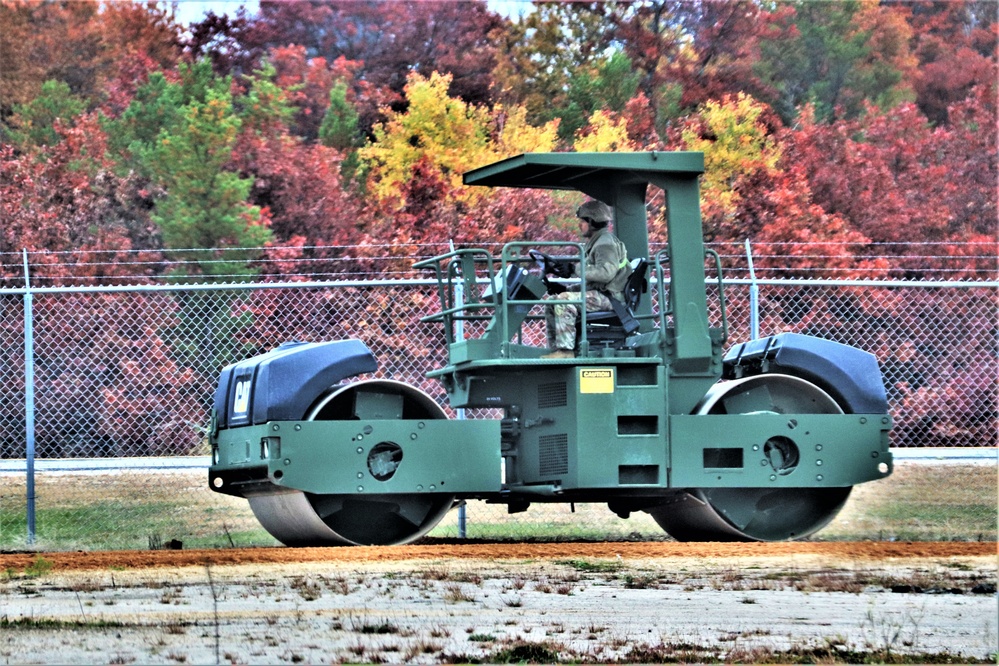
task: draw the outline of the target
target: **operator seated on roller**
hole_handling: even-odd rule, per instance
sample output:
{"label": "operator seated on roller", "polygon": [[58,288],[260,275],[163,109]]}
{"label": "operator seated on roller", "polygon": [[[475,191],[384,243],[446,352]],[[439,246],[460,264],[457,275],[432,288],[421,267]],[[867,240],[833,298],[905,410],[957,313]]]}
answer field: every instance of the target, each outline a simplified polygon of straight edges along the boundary
{"label": "operator seated on roller", "polygon": [[[587,240],[584,249],[585,271],[585,306],[587,312],[614,310],[612,298],[624,303],[623,291],[631,272],[625,245],[607,228],[613,216],[611,208],[598,200],[588,200],[577,209],[581,234]],[[545,307],[547,342],[550,353],[543,355],[541,359],[567,359],[575,357],[576,339],[576,322],[579,316],[578,305],[563,302],[569,300],[579,300],[579,286],[573,286],[567,291],[549,296],[554,303]],[[570,276],[575,267],[569,264],[561,274],[565,277]]]}

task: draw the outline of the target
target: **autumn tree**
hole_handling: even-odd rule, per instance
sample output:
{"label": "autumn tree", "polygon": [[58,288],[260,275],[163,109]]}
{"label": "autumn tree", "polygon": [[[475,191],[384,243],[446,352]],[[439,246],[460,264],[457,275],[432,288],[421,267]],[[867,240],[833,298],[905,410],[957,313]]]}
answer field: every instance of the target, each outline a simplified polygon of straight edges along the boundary
{"label": "autumn tree", "polygon": [[14,104],[26,105],[39,93],[44,82],[54,80],[66,85],[72,93],[85,101],[89,110],[102,102],[107,81],[113,77],[120,61],[136,56],[148,57],[164,68],[173,67],[180,53],[178,43],[179,27],[156,2],[132,3],[102,3],[97,0],[77,0],[73,2],[50,2],[43,0],[8,0],[0,4],[0,70],[0,119],[9,115]]}
{"label": "autumn tree", "polygon": [[641,3],[622,3],[612,16],[614,38],[631,60],[639,79],[639,89],[645,99],[645,106],[658,133],[664,133],[668,125],[710,99],[719,99],[725,95],[743,92],[759,98],[766,88],[752,70],[759,57],[758,42],[772,13],[781,11],[751,0],[736,0],[721,2],[714,0],[649,0]]}
{"label": "autumn tree", "polygon": [[306,259],[316,273],[336,272],[343,257],[357,241],[360,227],[367,223],[368,217],[345,183],[340,171],[348,151],[322,145],[311,145],[290,130],[290,121],[296,111],[286,90],[276,84],[280,79],[273,68],[266,66],[246,80],[247,92],[240,104],[242,122],[233,153],[233,162],[240,172],[255,175],[248,195],[251,203],[268,211],[274,244],[283,248],[265,250],[261,271],[265,274],[282,273],[281,266],[290,266],[293,259]]}
{"label": "autumn tree", "polygon": [[787,135],[789,158],[802,167],[818,203],[828,211],[844,216],[854,227],[881,245],[880,253],[905,258],[895,262],[906,278],[917,278],[944,265],[927,257],[923,243],[932,242],[943,254],[970,255],[967,262],[950,263],[949,270],[990,271],[988,256],[994,243],[994,225],[997,218],[995,188],[998,171],[994,149],[996,135],[994,87],[983,87],[974,99],[951,108],[957,122],[953,128],[934,128],[914,104],[903,105],[884,113],[871,112],[860,119],[824,125],[815,122],[808,113],[803,115],[800,129]]}
{"label": "autumn tree", "polygon": [[181,45],[187,57],[194,61],[207,59],[211,62],[213,70],[218,76],[238,76],[250,73],[261,64],[267,53],[267,48],[250,37],[254,24],[252,19],[241,4],[234,16],[226,14],[218,15],[209,10],[202,20],[191,24],[181,40]]}
{"label": "autumn tree", "polygon": [[573,145],[573,149],[577,152],[625,152],[634,150],[636,146],[629,136],[628,123],[626,118],[617,114],[597,109],[589,118],[586,126],[577,131]]}
{"label": "autumn tree", "polygon": [[848,0],[836,3],[814,3],[798,0],[786,4],[795,11],[774,16],[769,33],[760,40],[760,57],[756,70],[762,81],[777,92],[771,104],[785,122],[789,123],[803,104],[813,104],[817,118],[824,122],[839,117],[854,117],[862,111],[865,101],[886,109],[912,98],[911,82],[915,61],[909,51],[910,30],[899,9],[881,5],[873,0]]}
{"label": "autumn tree", "polygon": [[[0,220],[0,256],[11,263],[0,268],[3,277],[23,276],[19,256],[22,249],[38,252],[39,277],[54,282],[100,279],[106,282],[123,277],[142,278],[146,270],[137,271],[131,249],[155,249],[150,234],[148,213],[144,212],[141,180],[127,174],[117,175],[107,149],[107,139],[95,114],[84,114],[75,118],[72,126],[56,123],[53,129],[57,137],[53,144],[18,152],[10,145],[0,145]],[[151,252],[143,259],[154,260],[157,253]],[[73,251],[81,252],[75,257],[68,253]]]}
{"label": "autumn tree", "polygon": [[[593,75],[606,60],[603,51],[610,42],[610,26],[606,12],[609,6],[604,3],[565,2],[540,2],[535,4],[534,11],[511,24],[500,35],[500,55],[493,73],[495,100],[508,105],[520,104],[526,108],[528,120],[534,124],[542,124],[561,117],[570,103],[569,95],[572,79],[576,76],[576,116],[564,138],[570,139],[582,123],[583,118],[596,108],[593,99],[587,98],[586,77]],[[617,72],[624,61],[619,57],[610,68]],[[603,87],[615,86],[620,81],[604,80]],[[625,84],[630,81],[630,73],[625,75]]]}
{"label": "autumn tree", "polygon": [[737,184],[757,173],[774,170],[781,155],[781,148],[773,134],[773,119],[768,108],[747,95],[740,94],[718,101],[709,101],[678,130],[679,144],[683,149],[704,152],[705,173],[701,180],[702,214],[707,240],[739,240],[760,230],[759,224],[747,229],[739,214],[745,199]]}
{"label": "autumn tree", "polygon": [[998,31],[995,3],[988,0],[953,0],[946,2],[919,0],[914,2],[897,3],[899,11],[908,13],[912,32],[912,50],[919,63],[913,78],[917,105],[930,121],[937,124],[946,124],[948,120],[948,108],[969,96],[974,86],[987,85],[999,79],[999,65],[996,58]]}
{"label": "autumn tree", "polygon": [[26,104],[13,106],[12,128],[5,132],[7,138],[23,150],[33,147],[50,146],[60,140],[56,129],[57,124],[69,125],[73,123],[78,115],[84,111],[86,105],[82,99],[72,94],[68,85],[61,81],[51,80],[43,84],[39,95]]}
{"label": "autumn tree", "polygon": [[[323,58],[330,64],[341,58],[364,63],[364,80],[376,89],[388,93],[377,104],[390,104],[399,112],[408,75],[414,71],[426,77],[434,71],[451,74],[451,94],[469,103],[480,104],[488,101],[496,53],[491,34],[502,25],[501,18],[490,11],[483,0],[458,3],[442,0],[392,2],[390,12],[384,3],[367,0],[346,0],[334,3],[285,2],[262,0],[259,14],[247,38],[247,46],[267,49],[295,44],[304,46],[309,58]],[[377,119],[367,112],[377,108],[361,106],[362,129],[367,130]]]}
{"label": "autumn tree", "polygon": [[373,128],[374,138],[360,153],[371,164],[373,181],[372,191],[381,198],[396,197],[405,200],[405,188],[415,168],[436,170],[448,185],[449,198],[468,199],[477,197],[461,187],[461,175],[466,171],[494,160],[524,152],[551,150],[555,144],[557,124],[553,122],[539,128],[532,127],[526,120],[526,109],[497,106],[491,110],[467,104],[462,100],[448,95],[450,76],[434,73],[428,79],[413,73],[406,87],[407,111],[400,113],[385,109],[387,120]]}

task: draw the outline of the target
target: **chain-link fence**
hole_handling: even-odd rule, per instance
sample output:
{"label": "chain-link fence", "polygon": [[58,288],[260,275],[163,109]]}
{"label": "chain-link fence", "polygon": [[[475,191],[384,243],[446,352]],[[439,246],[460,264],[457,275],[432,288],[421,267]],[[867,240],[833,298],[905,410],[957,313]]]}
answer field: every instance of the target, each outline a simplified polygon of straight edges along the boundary
{"label": "chain-link fence", "polygon": [[[313,341],[358,338],[369,346],[379,361],[378,376],[415,384],[444,403],[443,390],[424,373],[445,364],[442,331],[418,320],[438,308],[435,286],[421,280],[179,287],[56,288],[0,290],[0,549],[25,547],[28,520],[39,548],[145,548],[179,537],[188,545],[224,546],[240,543],[272,543],[256,524],[244,501],[210,493],[201,457],[208,453],[205,434],[214,385],[221,366],[268,350],[287,340]],[[771,280],[760,283],[759,316],[761,334],[792,331],[825,337],[869,350],[880,360],[896,425],[891,438],[895,447],[996,447],[999,340],[995,283],[867,283]],[[652,522],[619,521],[604,508],[556,507],[519,515],[516,524],[499,519],[505,508],[477,503],[468,512],[467,534],[484,537],[560,534],[559,523],[575,537],[614,538],[662,533]],[[731,345],[749,339],[750,284],[743,279],[725,285]],[[434,534],[455,537],[460,527],[449,517]],[[25,473],[28,441],[37,466],[30,478]],[[26,375],[33,372],[31,409],[26,407]],[[26,495],[33,494],[34,517],[27,515]]]}

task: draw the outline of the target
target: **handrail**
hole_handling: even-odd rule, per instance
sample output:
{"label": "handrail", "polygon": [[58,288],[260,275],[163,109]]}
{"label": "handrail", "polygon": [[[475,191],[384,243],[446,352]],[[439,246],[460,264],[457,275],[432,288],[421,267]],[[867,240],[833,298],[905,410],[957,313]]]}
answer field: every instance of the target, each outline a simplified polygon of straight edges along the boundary
{"label": "handrail", "polygon": [[[483,263],[488,273],[488,281],[492,282],[495,278],[492,254],[483,248],[463,248],[414,263],[413,267],[419,269],[432,269],[435,275],[441,311],[421,318],[421,322],[439,321],[443,323],[447,343],[452,345],[455,341],[454,325],[455,315],[470,310],[492,307],[493,305],[467,301],[469,297],[477,299],[473,288],[477,283],[475,267],[477,255]],[[456,301],[454,283],[459,276],[463,283],[465,298],[460,305]]]}
{"label": "handrail", "polygon": [[722,277],[722,268],[719,254],[714,249],[705,249],[705,257],[713,256],[715,260],[715,264],[717,275],[717,285],[719,297],[720,312],[722,323],[722,336],[721,343],[724,344],[728,338],[728,325],[726,313],[726,303],[724,293],[724,287]]}
{"label": "handrail", "polygon": [[660,330],[665,332],[667,328],[667,317],[672,314],[671,301],[667,298],[664,286],[666,282],[663,267],[663,261],[669,262],[669,247],[667,246],[657,252],[655,256],[656,284],[660,325]]}

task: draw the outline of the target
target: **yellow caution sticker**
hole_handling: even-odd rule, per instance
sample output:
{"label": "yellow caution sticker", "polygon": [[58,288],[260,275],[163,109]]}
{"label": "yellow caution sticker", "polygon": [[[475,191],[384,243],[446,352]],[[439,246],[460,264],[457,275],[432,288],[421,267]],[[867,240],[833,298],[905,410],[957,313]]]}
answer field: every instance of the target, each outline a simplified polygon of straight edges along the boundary
{"label": "yellow caution sticker", "polygon": [[582,368],[579,370],[580,376],[579,381],[580,393],[587,394],[614,393],[614,368],[592,368],[588,369]]}

